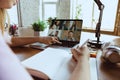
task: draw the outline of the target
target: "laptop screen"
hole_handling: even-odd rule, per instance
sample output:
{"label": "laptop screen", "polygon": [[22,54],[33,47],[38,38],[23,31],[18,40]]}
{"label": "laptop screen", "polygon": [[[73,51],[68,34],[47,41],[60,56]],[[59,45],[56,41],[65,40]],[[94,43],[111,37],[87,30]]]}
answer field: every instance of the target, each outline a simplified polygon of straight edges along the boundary
{"label": "laptop screen", "polygon": [[59,37],[57,38],[61,41],[63,46],[69,46],[67,47],[71,46],[75,46],[74,45],[79,43],[81,35],[81,32],[83,20],[80,20],[76,19],[78,20],[74,19],[54,19],[53,21],[52,19],[51,25],[49,27],[48,36],[52,36]]}

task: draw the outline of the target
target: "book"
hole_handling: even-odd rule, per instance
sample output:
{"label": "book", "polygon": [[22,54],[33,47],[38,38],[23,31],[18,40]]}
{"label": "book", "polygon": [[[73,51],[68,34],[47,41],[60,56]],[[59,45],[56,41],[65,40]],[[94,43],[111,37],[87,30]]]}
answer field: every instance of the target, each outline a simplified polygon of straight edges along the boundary
{"label": "book", "polygon": [[[44,73],[45,74],[52,80],[69,80],[71,74],[74,69],[74,66],[72,60],[71,62],[72,56],[72,54],[71,54],[65,50],[53,48],[48,48],[43,51],[23,61],[22,62],[23,65],[27,68],[29,68],[37,71],[35,75],[35,73],[31,73],[29,74],[33,75],[37,77],[41,77],[40,76],[36,76],[37,73],[40,72]],[[92,60],[95,61],[91,63],[93,64],[97,61]],[[94,80],[98,80],[96,79],[91,79]],[[95,75],[94,76],[95,78]]]}

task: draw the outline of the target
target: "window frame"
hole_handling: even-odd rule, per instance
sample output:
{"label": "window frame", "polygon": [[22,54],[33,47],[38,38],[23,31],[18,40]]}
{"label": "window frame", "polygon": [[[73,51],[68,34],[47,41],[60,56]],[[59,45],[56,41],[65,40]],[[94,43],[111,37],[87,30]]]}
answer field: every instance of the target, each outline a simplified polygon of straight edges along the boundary
{"label": "window frame", "polygon": [[18,27],[23,27],[22,22],[21,11],[21,7],[20,0],[19,0],[17,5],[17,9],[18,19]]}
{"label": "window frame", "polygon": [[[116,14],[114,27],[113,31],[110,31],[100,30],[100,33],[103,34],[114,35],[119,36],[115,33],[117,32],[117,27],[119,26],[115,26],[119,23],[117,22],[119,9],[120,4],[120,0],[118,0],[118,2]],[[89,29],[83,28],[82,31],[87,32],[95,33],[95,30],[93,29]],[[87,26],[87,28],[88,28],[88,27]]]}
{"label": "window frame", "polygon": [[[51,4],[52,6],[52,4],[56,5],[56,11],[57,11],[57,2],[42,2],[42,20],[45,20],[45,13],[44,15],[45,11],[45,5],[47,5]],[[56,16],[57,16],[57,12],[56,12]]]}
{"label": "window frame", "polygon": [[118,4],[117,11],[115,24],[114,29],[114,35],[120,36],[118,33],[118,31],[120,23],[120,0],[118,2]]}

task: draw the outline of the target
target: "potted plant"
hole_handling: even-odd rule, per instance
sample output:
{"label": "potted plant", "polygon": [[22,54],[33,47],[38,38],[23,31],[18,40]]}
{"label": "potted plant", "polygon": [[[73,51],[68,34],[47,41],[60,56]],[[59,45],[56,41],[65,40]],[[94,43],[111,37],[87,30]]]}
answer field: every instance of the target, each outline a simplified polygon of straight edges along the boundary
{"label": "potted plant", "polygon": [[42,31],[44,31],[46,27],[46,25],[45,21],[39,21],[41,20],[38,21],[33,23],[32,26],[34,31],[34,35],[37,36],[39,36],[39,32]]}
{"label": "potted plant", "polygon": [[57,18],[58,17],[51,18],[53,17],[49,17],[47,21],[49,26],[50,25],[52,24],[52,20],[56,20]]}

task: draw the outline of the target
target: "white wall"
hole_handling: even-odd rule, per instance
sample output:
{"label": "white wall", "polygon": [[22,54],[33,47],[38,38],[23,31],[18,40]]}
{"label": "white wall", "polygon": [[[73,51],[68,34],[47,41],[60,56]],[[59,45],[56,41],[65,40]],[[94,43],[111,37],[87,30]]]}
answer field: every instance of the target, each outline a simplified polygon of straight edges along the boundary
{"label": "white wall", "polygon": [[57,18],[60,19],[70,19],[70,0],[59,0],[57,7],[58,7],[57,12]]}
{"label": "white wall", "polygon": [[[39,15],[40,13],[40,5],[39,7],[40,3],[40,0],[20,0],[21,13],[22,25],[24,27],[30,26],[33,22],[37,21],[40,17]],[[58,0],[57,9],[57,18],[62,19],[70,19],[70,7],[71,3],[70,5],[70,0]]]}
{"label": "white wall", "polygon": [[30,37],[34,36],[34,29],[33,31],[32,27],[28,26],[30,27],[19,27],[18,29],[18,33],[20,37]]}
{"label": "white wall", "polygon": [[39,0],[20,0],[21,14],[22,22],[22,26],[25,27],[32,25],[31,24],[39,19]]}

